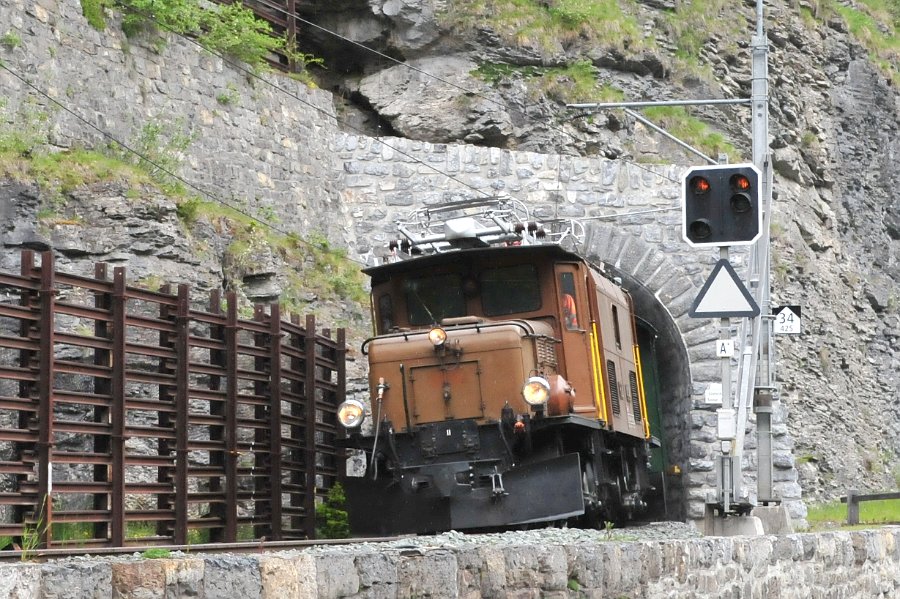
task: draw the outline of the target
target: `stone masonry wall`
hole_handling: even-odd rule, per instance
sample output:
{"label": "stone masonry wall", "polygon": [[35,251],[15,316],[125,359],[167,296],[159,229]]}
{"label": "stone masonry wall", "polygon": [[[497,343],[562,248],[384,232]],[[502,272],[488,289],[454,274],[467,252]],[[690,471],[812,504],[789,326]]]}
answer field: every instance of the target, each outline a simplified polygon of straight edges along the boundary
{"label": "stone masonry wall", "polygon": [[[0,95],[5,103],[0,117],[20,126],[31,119],[48,117],[51,143],[62,149],[77,147],[103,147],[114,141],[139,150],[163,150],[173,135],[191,136],[176,173],[208,195],[256,215],[272,215],[289,230],[303,234],[313,229],[335,237],[342,228],[334,206],[335,190],[328,141],[336,130],[331,94],[270,73],[255,78],[248,71],[234,67],[183,38],[163,33],[161,44],[148,36],[127,39],[113,20],[102,33],[87,25],[78,0],[4,0],[0,5],[0,20],[4,33],[16,34],[22,41],[17,45],[0,49],[0,59],[16,74],[63,106],[48,100],[10,73],[0,72]],[[155,138],[146,132],[157,130]]]}
{"label": "stone masonry wall", "polygon": [[266,599],[431,597],[436,598],[588,597],[592,598],[793,599],[887,599],[900,596],[900,527],[876,530],[756,537],[711,537],[688,540],[601,543],[570,545],[471,546],[457,549],[398,550],[369,545],[349,553],[346,548],[225,556],[196,555],[156,560],[135,557],[38,563],[0,564],[0,595],[13,599],[52,598],[62,599],[143,597],[174,597]]}

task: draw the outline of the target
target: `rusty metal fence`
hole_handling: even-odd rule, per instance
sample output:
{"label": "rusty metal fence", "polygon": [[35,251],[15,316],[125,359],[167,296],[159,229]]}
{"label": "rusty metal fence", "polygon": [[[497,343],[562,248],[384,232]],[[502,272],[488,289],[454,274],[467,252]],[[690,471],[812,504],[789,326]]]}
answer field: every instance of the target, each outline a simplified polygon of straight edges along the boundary
{"label": "rusty metal fence", "polygon": [[315,318],[282,320],[278,304],[255,307],[251,318],[240,317],[235,294],[212,292],[204,309],[192,308],[187,285],[151,291],[127,285],[125,269],[97,265],[93,278],[55,272],[52,253],[25,252],[20,275],[0,274],[0,515],[0,536],[37,539],[41,547],[150,545],[314,538],[316,495],[323,496],[336,480],[344,459],[334,443],[337,435],[335,412],[345,393],[344,332],[315,334]]}

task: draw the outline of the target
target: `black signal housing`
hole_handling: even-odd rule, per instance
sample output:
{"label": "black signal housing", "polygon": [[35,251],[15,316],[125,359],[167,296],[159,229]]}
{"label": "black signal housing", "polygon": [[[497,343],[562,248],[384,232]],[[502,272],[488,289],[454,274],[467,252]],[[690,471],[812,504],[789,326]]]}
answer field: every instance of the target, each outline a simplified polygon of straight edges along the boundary
{"label": "black signal housing", "polygon": [[761,235],[762,222],[761,205],[761,172],[752,164],[746,164],[693,167],[685,173],[682,186],[683,236],[686,242],[695,247],[745,245],[755,242]]}

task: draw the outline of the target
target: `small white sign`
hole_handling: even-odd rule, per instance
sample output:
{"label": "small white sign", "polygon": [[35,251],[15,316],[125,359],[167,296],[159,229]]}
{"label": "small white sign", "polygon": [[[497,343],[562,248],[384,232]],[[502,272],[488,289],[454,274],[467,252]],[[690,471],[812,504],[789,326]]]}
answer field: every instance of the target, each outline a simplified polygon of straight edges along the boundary
{"label": "small white sign", "polygon": [[778,306],[773,308],[773,314],[774,318],[773,327],[774,334],[801,334],[801,306]]}
{"label": "small white sign", "polygon": [[728,408],[721,408],[716,411],[717,417],[717,435],[720,440],[728,440],[736,438],[736,414],[734,409]]}
{"label": "small white sign", "polygon": [[717,404],[721,405],[723,397],[722,390],[722,383],[709,383],[704,394],[704,399],[707,404]]}
{"label": "small white sign", "polygon": [[722,358],[730,358],[734,356],[734,343],[733,339],[721,339],[716,341],[716,353],[717,357]]}

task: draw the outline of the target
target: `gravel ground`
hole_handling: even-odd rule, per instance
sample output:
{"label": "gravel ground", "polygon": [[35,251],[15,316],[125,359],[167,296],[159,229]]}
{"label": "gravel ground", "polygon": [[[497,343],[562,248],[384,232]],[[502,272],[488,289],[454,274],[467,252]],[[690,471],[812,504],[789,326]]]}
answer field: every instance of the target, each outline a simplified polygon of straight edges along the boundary
{"label": "gravel ground", "polygon": [[680,522],[656,522],[619,529],[597,530],[570,528],[549,528],[482,534],[467,534],[456,531],[452,531],[436,535],[410,537],[388,542],[366,543],[339,546],[333,545],[312,547],[304,550],[308,552],[325,553],[343,553],[381,549],[407,551],[422,551],[434,549],[461,549],[487,545],[501,546],[542,545],[575,545],[585,543],[637,541],[698,538],[704,536],[693,525]]}
{"label": "gravel ground", "polygon": [[[292,549],[272,549],[271,552],[286,555],[302,553],[329,554],[333,555],[367,553],[374,551],[398,551],[402,553],[418,553],[438,549],[453,550],[489,546],[510,547],[528,545],[564,545],[595,544],[601,542],[622,542],[695,538],[704,536],[692,525],[680,522],[656,522],[619,529],[599,530],[568,528],[548,528],[480,534],[470,534],[454,531],[434,535],[412,536],[384,542],[364,542],[347,545],[323,545]],[[120,562],[146,559],[139,550],[132,553],[99,557],[86,555],[47,559],[56,564],[91,561]],[[199,545],[196,552],[171,551],[170,557],[174,559],[212,555],[222,556],[228,553],[206,554]]]}

